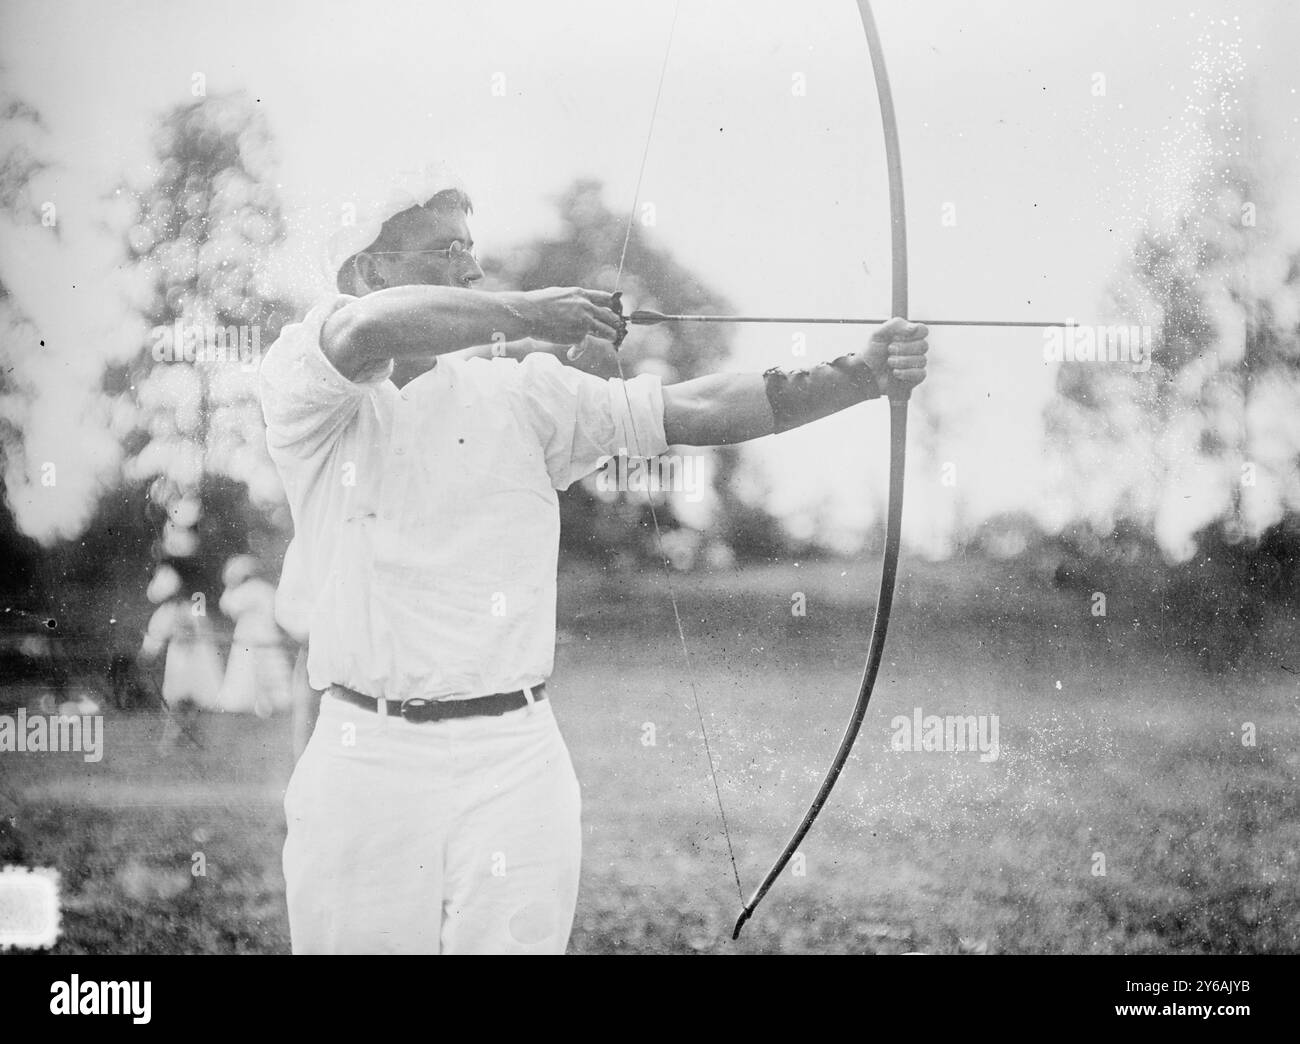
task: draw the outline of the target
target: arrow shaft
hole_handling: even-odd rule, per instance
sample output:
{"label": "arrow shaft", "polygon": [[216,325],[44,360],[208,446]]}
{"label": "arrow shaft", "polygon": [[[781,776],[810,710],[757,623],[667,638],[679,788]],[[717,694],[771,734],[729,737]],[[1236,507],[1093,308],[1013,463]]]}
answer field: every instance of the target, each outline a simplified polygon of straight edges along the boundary
{"label": "arrow shaft", "polygon": [[[702,323],[757,323],[798,325],[813,324],[838,325],[882,325],[890,320],[882,318],[779,317],[714,315],[665,315],[657,312],[633,311],[626,320],[632,325],[655,325],[666,322],[681,323],[691,322]],[[910,321],[929,326],[1009,327],[1039,328],[1066,327],[1073,324],[1055,321],[950,320],[915,319]]]}

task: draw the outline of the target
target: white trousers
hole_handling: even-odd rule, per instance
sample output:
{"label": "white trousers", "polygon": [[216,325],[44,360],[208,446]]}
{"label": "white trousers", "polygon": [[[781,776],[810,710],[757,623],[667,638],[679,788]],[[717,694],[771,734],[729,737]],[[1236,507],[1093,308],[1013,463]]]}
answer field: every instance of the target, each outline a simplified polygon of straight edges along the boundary
{"label": "white trousers", "polygon": [[579,787],[548,700],[504,715],[419,724],[361,709],[326,693],[314,733],[289,782],[284,801],[288,830],[283,858],[293,953],[564,953],[571,930],[577,895],[581,849]]}

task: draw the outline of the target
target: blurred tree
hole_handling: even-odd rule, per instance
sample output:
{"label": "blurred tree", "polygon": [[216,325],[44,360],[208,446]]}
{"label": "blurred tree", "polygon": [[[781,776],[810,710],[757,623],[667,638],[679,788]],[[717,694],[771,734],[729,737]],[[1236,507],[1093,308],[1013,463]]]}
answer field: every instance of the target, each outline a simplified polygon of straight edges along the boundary
{"label": "blurred tree", "polygon": [[1186,560],[1195,550],[1192,532],[1217,530],[1225,540],[1258,539],[1265,530],[1300,511],[1300,428],[1286,422],[1300,402],[1300,246],[1280,218],[1279,195],[1264,168],[1244,157],[1241,143],[1251,135],[1236,122],[1213,128],[1216,142],[1178,212],[1167,225],[1148,224],[1136,244],[1132,266],[1111,284],[1109,307],[1121,327],[1150,329],[1153,363],[1147,371],[1120,363],[1062,365],[1049,424],[1066,459],[1078,516],[1103,533],[1111,533],[1120,519],[1130,519],[1151,533],[1172,559]]}
{"label": "blurred tree", "polygon": [[1206,624],[1197,648],[1214,646],[1213,663],[1232,662],[1249,645],[1268,603],[1298,597],[1275,582],[1278,575],[1294,576],[1300,551],[1300,427],[1293,422],[1300,410],[1300,246],[1280,216],[1283,179],[1266,168],[1244,143],[1255,140],[1245,116],[1218,111],[1206,126],[1207,156],[1177,213],[1165,224],[1149,223],[1136,243],[1132,266],[1112,283],[1108,305],[1120,326],[1150,331],[1150,369],[1103,361],[1062,365],[1049,425],[1064,463],[1076,526],[1070,542],[1084,548],[1103,537],[1091,574],[1130,568],[1135,555],[1183,565],[1163,572],[1156,583],[1162,608],[1182,621]]}
{"label": "blurred tree", "polygon": [[17,345],[35,340],[34,328],[18,307],[4,283],[0,280],[0,386],[0,493],[0,552],[7,566],[0,573],[0,591],[8,597],[40,598],[41,557],[39,545],[20,530],[12,511],[7,478],[11,470],[11,462],[21,461],[23,454],[22,402],[27,396],[27,391],[15,377],[15,367],[11,363],[10,354]]}
{"label": "blurred tree", "polygon": [[[0,279],[0,495],[0,551],[5,567],[0,572],[0,594],[5,602],[0,613],[0,677],[7,683],[36,681],[49,684],[60,694],[66,689],[72,664],[58,630],[65,619],[58,596],[59,562],[50,558],[51,533],[42,533],[43,543],[24,532],[15,513],[11,483],[25,493],[30,485],[26,424],[44,391],[24,357],[24,351],[45,346],[38,329],[4,281]],[[39,195],[38,183],[42,175],[55,169],[49,151],[48,128],[37,110],[7,89],[0,89],[0,214],[9,230],[40,228],[58,240],[61,230]],[[5,707],[23,698],[21,685],[0,698]]]}
{"label": "blurred tree", "polygon": [[[488,259],[489,285],[526,290],[549,286],[580,286],[599,289],[613,288],[628,222],[606,207],[599,182],[583,179],[576,182],[556,200],[561,228],[556,236],[523,245],[503,257]],[[724,561],[736,556],[765,556],[782,543],[779,526],[762,511],[739,498],[732,483],[740,459],[735,447],[696,451],[707,459],[717,505],[705,532],[683,523],[668,498],[659,512],[670,556],[676,565],[684,568],[701,560]],[[658,556],[644,492],[614,492],[599,489],[597,477],[592,475],[560,496],[564,551],[605,562]],[[620,352],[626,377],[645,372],[657,373],[667,385],[719,370],[730,351],[730,334],[722,327],[687,324],[632,328]],[[642,222],[633,222],[622,283],[626,307],[685,313],[730,311],[728,303],[649,239]],[[616,365],[599,353],[589,351],[581,361],[581,367],[604,378],[617,377]]]}
{"label": "blurred tree", "polygon": [[291,303],[267,295],[260,278],[269,252],[284,236],[281,208],[274,189],[272,141],[264,119],[248,97],[240,94],[201,99],[175,108],[164,117],[154,139],[155,161],[143,183],[132,187],[136,210],[126,236],[128,255],[134,265],[136,304],[149,330],[136,358],[108,370],[104,386],[123,405],[115,424],[128,452],[123,474],[128,486],[143,486],[157,526],[156,557],[178,561],[187,583],[216,600],[222,563],[230,554],[248,550],[272,559],[278,544],[271,533],[289,528],[279,481],[267,454],[256,388],[257,365],[294,310]]}
{"label": "blurred tree", "polygon": [[[7,511],[13,515],[15,528],[48,549],[83,532],[108,477],[115,475],[120,462],[116,441],[104,438],[109,404],[98,386],[104,360],[131,335],[113,291],[110,269],[114,260],[101,253],[109,244],[98,208],[79,205],[63,162],[55,162],[54,140],[40,115],[18,97],[0,91],[0,232],[6,242],[7,278],[0,288],[0,324],[3,364],[0,368],[0,454]],[[65,295],[77,291],[75,306]],[[53,593],[46,583],[41,598]]]}
{"label": "blurred tree", "polygon": [[[0,279],[0,492],[0,552],[7,566],[0,573],[0,589],[9,600],[40,603],[46,592],[39,545],[20,530],[11,509],[8,480],[12,467],[17,468],[24,457],[22,416],[32,393],[16,370],[15,357],[21,346],[35,345],[40,338],[28,315],[21,308],[4,281]],[[47,129],[38,111],[7,88],[0,88],[0,212],[6,221],[19,225],[40,223],[40,204],[33,192],[33,183],[39,175],[52,168],[46,146]]]}
{"label": "blurred tree", "polygon": [[52,167],[46,146],[47,128],[39,112],[23,99],[7,88],[0,88],[0,210],[17,221],[39,221],[41,217],[40,203],[31,192],[32,184],[38,175]]}

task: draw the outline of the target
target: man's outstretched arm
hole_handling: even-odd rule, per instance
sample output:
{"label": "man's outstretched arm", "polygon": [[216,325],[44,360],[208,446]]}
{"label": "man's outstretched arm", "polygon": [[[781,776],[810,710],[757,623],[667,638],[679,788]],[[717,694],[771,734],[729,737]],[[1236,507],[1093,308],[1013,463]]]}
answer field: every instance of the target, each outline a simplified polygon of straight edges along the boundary
{"label": "man's outstretched arm", "polygon": [[866,349],[804,371],[709,375],[663,388],[665,436],[669,444],[703,446],[732,444],[791,429],[869,399],[887,394],[896,387],[913,388],[925,379],[928,328],[895,317],[875,332]]}

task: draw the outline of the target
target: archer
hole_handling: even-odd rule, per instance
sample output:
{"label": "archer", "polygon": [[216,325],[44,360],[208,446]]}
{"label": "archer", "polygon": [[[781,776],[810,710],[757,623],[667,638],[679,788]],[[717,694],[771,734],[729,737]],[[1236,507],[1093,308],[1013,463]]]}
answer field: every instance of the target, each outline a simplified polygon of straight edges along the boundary
{"label": "archer", "polygon": [[310,640],[306,668],[312,688],[324,691],[318,721],[286,791],[285,878],[294,952],[561,953],[567,945],[576,903],[581,845],[579,788],[546,693],[553,666],[559,523],[557,494],[627,447],[656,458],[672,445],[723,446],[786,431],[866,400],[910,390],[926,378],[927,328],[896,317],[875,332],[864,349],[806,371],[717,374],[665,386],[651,373],[608,382],[563,364],[554,352],[499,352],[487,347],[533,339],[557,346],[599,343],[611,352],[627,330],[614,294],[577,288],[492,293],[474,288],[482,276],[468,225],[471,201],[456,189],[376,215],[372,238],[338,264],[337,293],[283,331],[262,362],[260,381],[269,448],[287,492],[296,532],[281,587]]}

